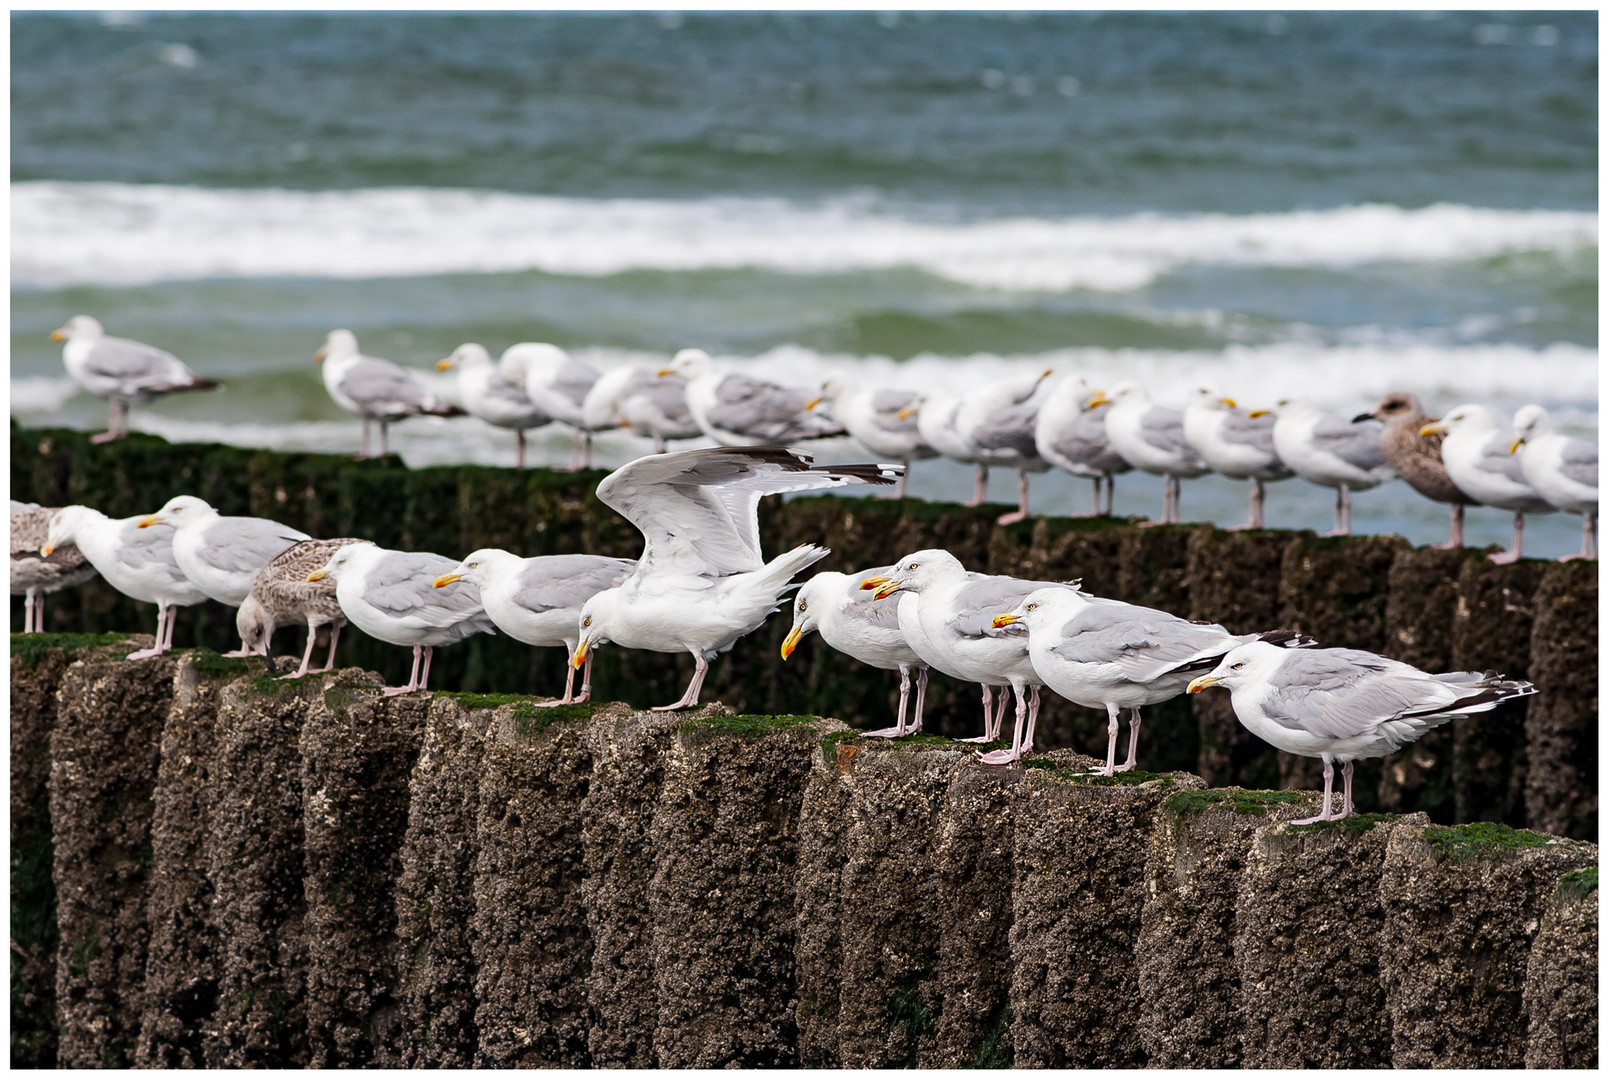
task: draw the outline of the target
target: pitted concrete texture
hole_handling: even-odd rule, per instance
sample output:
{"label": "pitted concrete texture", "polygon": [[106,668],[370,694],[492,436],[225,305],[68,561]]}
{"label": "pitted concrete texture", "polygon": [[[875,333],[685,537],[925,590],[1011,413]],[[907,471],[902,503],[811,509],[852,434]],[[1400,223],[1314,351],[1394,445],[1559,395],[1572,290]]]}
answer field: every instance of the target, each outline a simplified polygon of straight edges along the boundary
{"label": "pitted concrete texture", "polygon": [[1580,873],[1563,876],[1546,904],[1530,954],[1523,997],[1527,1025],[1526,1068],[1594,1069],[1598,1064],[1598,894],[1595,869],[1588,883]]}

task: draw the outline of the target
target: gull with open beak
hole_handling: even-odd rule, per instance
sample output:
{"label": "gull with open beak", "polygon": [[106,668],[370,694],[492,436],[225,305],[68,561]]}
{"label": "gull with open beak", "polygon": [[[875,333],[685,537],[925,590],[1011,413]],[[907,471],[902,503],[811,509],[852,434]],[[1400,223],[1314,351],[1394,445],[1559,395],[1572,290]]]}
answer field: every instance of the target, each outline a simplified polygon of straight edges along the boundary
{"label": "gull with open beak", "polygon": [[[895,726],[861,733],[863,737],[900,737],[921,731],[928,667],[907,642],[898,622],[898,599],[875,599],[864,585],[870,581],[887,582],[888,566],[851,574],[821,571],[804,584],[795,597],[793,625],[781,647],[781,658],[787,660],[805,635],[816,631],[830,647],[874,668],[900,671],[900,695]],[[916,673],[916,697],[913,722],[906,724],[913,669]]]}
{"label": "gull with open beak", "polygon": [[588,701],[591,691],[591,657],[587,657],[579,697],[574,692],[575,667],[567,662],[579,645],[578,625],[583,604],[599,592],[620,585],[637,564],[632,560],[584,554],[572,554],[524,558],[502,549],[488,548],[472,552],[450,572],[437,577],[433,586],[439,590],[461,580],[476,586],[487,615],[500,631],[523,643],[537,647],[564,647],[566,682],[563,698],[541,704],[562,705]]}
{"label": "gull with open beak", "polygon": [[458,394],[469,414],[489,424],[514,431],[516,438],[516,468],[524,468],[526,463],[526,431],[549,423],[553,418],[531,401],[521,386],[504,377],[483,346],[475,343],[466,343],[457,347],[450,356],[438,362],[437,371],[457,370]]}
{"label": "gull with open beak", "polygon": [[[1505,679],[1491,672],[1428,673],[1386,657],[1355,649],[1283,649],[1265,641],[1256,641],[1231,649],[1210,673],[1194,679],[1187,688],[1192,694],[1217,685],[1230,690],[1232,706],[1241,724],[1267,743],[1288,753],[1323,759],[1323,811],[1316,817],[1290,822],[1297,825],[1348,817],[1355,812],[1352,797],[1354,761],[1387,755],[1449,720],[1491,710],[1504,700],[1536,693],[1531,683]],[[1343,762],[1344,797],[1340,813],[1332,811],[1333,763]]]}
{"label": "gull with open beak", "polygon": [[1583,540],[1581,553],[1562,559],[1597,558],[1596,521],[1598,506],[1598,447],[1595,441],[1566,435],[1553,430],[1550,417],[1541,405],[1528,404],[1517,411],[1513,420],[1516,436],[1510,447],[1511,454],[1519,453],[1525,478],[1532,487],[1554,507],[1583,517]]}
{"label": "gull with open beak", "polygon": [[1515,439],[1513,432],[1502,427],[1490,410],[1478,404],[1464,404],[1449,410],[1441,420],[1424,424],[1419,432],[1426,436],[1442,434],[1441,455],[1450,479],[1465,494],[1478,503],[1513,512],[1513,540],[1509,551],[1487,557],[1499,564],[1513,563],[1522,557],[1525,514],[1550,514],[1554,507],[1525,481],[1521,461],[1509,451]]}
{"label": "gull with open beak", "polygon": [[1234,529],[1264,529],[1265,482],[1288,478],[1294,474],[1281,460],[1273,444],[1274,417],[1264,412],[1254,416],[1237,407],[1236,402],[1209,387],[1199,387],[1190,397],[1183,412],[1183,430],[1188,443],[1212,470],[1231,479],[1251,480],[1249,517],[1246,525]]}

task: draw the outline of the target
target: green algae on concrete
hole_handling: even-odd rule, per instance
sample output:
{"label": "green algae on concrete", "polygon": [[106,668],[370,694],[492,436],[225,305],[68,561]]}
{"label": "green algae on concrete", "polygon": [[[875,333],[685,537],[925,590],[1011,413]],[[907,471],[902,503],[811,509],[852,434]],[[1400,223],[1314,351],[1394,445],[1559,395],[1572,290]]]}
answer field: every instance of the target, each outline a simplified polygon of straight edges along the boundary
{"label": "green algae on concrete", "polygon": [[112,646],[127,641],[136,635],[125,633],[40,633],[28,634],[12,633],[11,638],[11,656],[19,659],[30,668],[37,666],[39,659],[50,650],[59,649],[66,653]]}
{"label": "green algae on concrete", "polygon": [[1170,796],[1163,802],[1163,809],[1181,817],[1202,812],[1212,805],[1226,804],[1235,814],[1265,816],[1270,807],[1295,804],[1302,798],[1301,792],[1233,789],[1182,790]]}
{"label": "green algae on concrete", "polygon": [[[1354,835],[1360,835],[1373,829],[1376,825],[1394,823],[1403,815],[1376,813],[1368,813],[1299,825],[1289,825],[1283,835],[1333,833],[1342,832]],[[1264,843],[1270,842],[1282,834],[1271,833],[1264,836]]]}
{"label": "green algae on concrete", "polygon": [[820,719],[813,715],[726,715],[702,717],[688,720],[679,726],[683,732],[696,731],[745,739],[761,738],[782,733],[814,722]]}
{"label": "green algae on concrete", "polygon": [[1561,899],[1584,899],[1598,888],[1598,866],[1591,866],[1566,873],[1560,877],[1554,896]]}
{"label": "green algae on concrete", "polygon": [[1523,848],[1544,847],[1559,843],[1556,838],[1494,822],[1476,822],[1452,827],[1430,826],[1423,831],[1423,838],[1431,847],[1438,858],[1459,860],[1477,857],[1493,857],[1510,854]]}

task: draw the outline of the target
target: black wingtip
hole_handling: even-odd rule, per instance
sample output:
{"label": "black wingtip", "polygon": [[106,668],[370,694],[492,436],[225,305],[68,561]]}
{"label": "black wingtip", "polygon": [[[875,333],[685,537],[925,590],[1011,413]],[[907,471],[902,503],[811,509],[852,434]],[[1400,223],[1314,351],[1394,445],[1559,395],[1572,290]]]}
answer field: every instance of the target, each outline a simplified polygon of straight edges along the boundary
{"label": "black wingtip", "polygon": [[1318,643],[1315,639],[1295,631],[1280,629],[1258,634],[1256,640],[1262,642],[1286,648],[1309,648],[1316,647]]}
{"label": "black wingtip", "polygon": [[866,484],[885,486],[894,484],[904,471],[904,467],[900,465],[872,464],[851,464],[813,467],[810,471],[837,478],[850,478]]}

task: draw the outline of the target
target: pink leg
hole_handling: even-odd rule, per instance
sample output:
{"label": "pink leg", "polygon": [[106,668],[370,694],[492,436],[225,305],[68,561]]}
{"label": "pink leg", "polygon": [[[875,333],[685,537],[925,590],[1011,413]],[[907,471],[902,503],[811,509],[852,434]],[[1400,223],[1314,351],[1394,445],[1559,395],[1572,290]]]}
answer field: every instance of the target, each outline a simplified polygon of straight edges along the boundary
{"label": "pink leg", "polygon": [[370,455],[370,429],[371,423],[369,418],[366,416],[362,418],[362,439],[359,459],[367,459]]}
{"label": "pink leg", "polygon": [[44,622],[45,600],[46,594],[40,590],[35,597],[33,613],[33,633],[44,633]]}
{"label": "pink leg", "polygon": [[591,469],[593,465],[593,458],[592,451],[593,437],[591,432],[584,432],[584,468]]}
{"label": "pink leg", "polygon": [[898,738],[910,733],[905,724],[910,687],[909,665],[901,665],[900,697],[895,726],[869,731],[861,732],[861,737]]}
{"label": "pink leg", "polygon": [[1016,697],[1016,715],[1011,749],[978,754],[980,763],[990,765],[1006,765],[1018,760],[1032,747],[1032,726],[1037,713],[1038,697],[1038,687],[1029,690],[1024,686],[1013,683],[1013,687]]}
{"label": "pink leg", "polygon": [[325,665],[319,670],[320,673],[332,670],[337,643],[341,629],[341,623],[330,623],[330,636],[326,661]]}
{"label": "pink leg", "polygon": [[1226,531],[1241,531],[1252,530],[1261,528],[1260,505],[1261,482],[1253,477],[1250,487],[1248,521],[1243,525],[1229,527]]}
{"label": "pink leg", "polygon": [[1109,716],[1108,733],[1108,749],[1105,767],[1095,770],[1098,775],[1115,776],[1115,756],[1119,725],[1119,708],[1115,705],[1108,703],[1107,708]]}
{"label": "pink leg", "polygon": [[405,687],[386,688],[382,691],[384,696],[394,696],[410,692],[417,688],[422,650],[420,646],[413,646],[413,664],[409,682]]}
{"label": "pink leg", "polygon": [[1342,770],[1344,790],[1343,808],[1340,817],[1345,818],[1355,815],[1352,795],[1353,791],[1353,782],[1354,762],[1348,761],[1343,766]]}
{"label": "pink leg", "polygon": [[385,420],[381,420],[379,424],[380,428],[381,442],[381,457],[389,455],[388,433],[389,421]]}
{"label": "pink leg", "polygon": [[173,636],[176,625],[177,612],[178,608],[175,606],[170,606],[168,610],[168,616],[166,629],[166,633],[162,647],[164,652],[173,649]]}
{"label": "pink leg", "polygon": [[1444,544],[1432,545],[1432,550],[1451,550],[1461,548],[1463,543],[1464,505],[1455,503],[1450,506],[1449,527],[1449,541]]}
{"label": "pink leg", "polygon": [[22,634],[34,633],[34,620],[35,590],[31,588],[25,594],[25,619]]}
{"label": "pink leg", "polygon": [[1028,478],[1026,470],[1019,470],[1019,508],[1015,511],[1002,516],[997,519],[997,524],[1010,525],[1028,518]]}
{"label": "pink leg", "polygon": [[1513,537],[1511,548],[1505,552],[1488,556],[1489,561],[1498,564],[1512,564],[1521,558],[1524,522],[1524,512],[1515,512]]}
{"label": "pink leg", "polygon": [[164,630],[171,610],[167,605],[158,603],[158,617],[154,642],[154,646],[149,649],[138,650],[129,654],[125,659],[132,660],[139,660],[160,655],[163,650]]}
{"label": "pink leg", "polygon": [[[573,696],[575,669],[573,665],[566,663],[567,677],[565,692],[561,699],[545,702],[537,703],[538,707],[552,707],[577,703],[588,699],[590,688],[590,670],[594,652],[589,650],[585,663],[585,673],[583,677],[583,691],[580,699]],[[566,657],[573,654],[576,645],[566,642]]]}
{"label": "pink leg", "polygon": [[526,441],[523,429],[516,429],[516,467],[520,469],[525,468],[526,446]]}
{"label": "pink leg", "polygon": [[117,399],[109,399],[109,418],[108,431],[102,434],[91,437],[91,444],[100,444],[115,440],[121,437],[120,430],[120,412],[126,417],[125,407]]}
{"label": "pink leg", "polygon": [[1123,765],[1115,767],[1115,771],[1130,771],[1136,767],[1137,744],[1141,725],[1141,715],[1138,707],[1130,707],[1130,742],[1127,761]]}
{"label": "pink leg", "polygon": [[418,689],[426,689],[428,685],[428,678],[430,666],[433,655],[433,646],[425,646],[423,650],[423,666],[420,677]]}
{"label": "pink leg", "polygon": [[670,705],[653,707],[651,711],[672,711],[691,706],[696,706],[703,681],[708,671],[708,664],[701,653],[695,652],[695,672],[686,691],[680,700]]}
{"label": "pink leg", "polygon": [[[279,677],[281,681],[300,678],[308,674],[312,655],[316,641],[316,628],[310,625],[307,630],[307,639],[303,657],[297,671],[291,674]],[[268,647],[265,642],[265,655]]]}
{"label": "pink leg", "polygon": [[1324,763],[1323,775],[1324,781],[1322,811],[1319,815],[1304,819],[1294,820],[1289,823],[1297,826],[1322,821],[1332,820],[1331,807],[1331,795],[1333,787],[1334,772],[1332,763],[1326,759]]}
{"label": "pink leg", "polygon": [[928,675],[928,670],[925,666],[918,669],[916,688],[916,698],[914,712],[914,721],[908,729],[906,734],[916,734],[922,730],[923,715]]}
{"label": "pink leg", "polygon": [[571,703],[583,703],[589,700],[591,696],[591,673],[594,654],[590,650],[584,664],[581,694]]}
{"label": "pink leg", "polygon": [[1171,514],[1174,478],[1170,476],[1165,476],[1164,499],[1164,510],[1160,519],[1149,520],[1140,523],[1139,528],[1152,527],[1171,523]]}
{"label": "pink leg", "polygon": [[893,498],[897,499],[901,499],[905,497],[907,481],[910,468],[910,461],[907,459],[902,462],[904,468],[897,482]]}
{"label": "pink leg", "polygon": [[972,499],[963,505],[970,506],[979,506],[985,501],[987,493],[988,468],[980,464],[976,466],[974,492]]}

